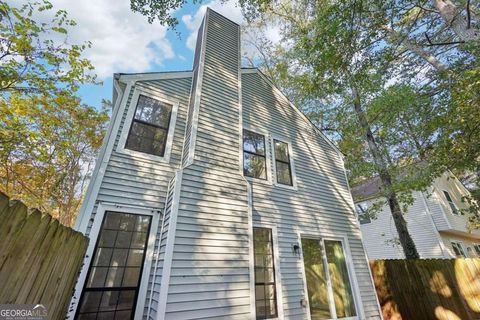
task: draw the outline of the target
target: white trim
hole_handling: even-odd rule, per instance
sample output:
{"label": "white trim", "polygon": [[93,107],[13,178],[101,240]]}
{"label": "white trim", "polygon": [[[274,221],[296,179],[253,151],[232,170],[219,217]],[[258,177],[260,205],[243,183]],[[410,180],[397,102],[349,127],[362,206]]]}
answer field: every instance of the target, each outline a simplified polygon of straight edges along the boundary
{"label": "white trim", "polygon": [[[278,234],[277,227],[275,224],[268,222],[254,222],[252,228],[252,240],[253,238],[253,228],[260,228],[271,229],[272,233],[273,252],[274,258],[275,280],[275,286],[277,301],[277,310],[278,314],[277,318],[272,318],[272,320],[276,319],[280,320],[284,320],[283,304],[284,306],[281,282],[281,277],[280,264],[279,251]],[[253,289],[253,308],[255,308],[255,292]],[[251,258],[251,264],[255,265],[254,264],[254,254]],[[253,240],[251,246],[253,252]],[[252,319],[256,318],[254,312],[254,316]]]}
{"label": "white trim", "polygon": [[247,211],[248,215],[248,226],[249,248],[249,269],[250,301],[250,309],[251,319],[255,319],[256,312],[255,305],[255,288],[254,257],[254,251],[253,244],[254,246],[253,235],[253,210],[252,189],[251,184],[246,180],[247,188],[247,199],[248,207]]}
{"label": "white trim", "polygon": [[[299,241],[299,245],[301,249],[302,277],[303,275],[305,297],[307,308],[307,316],[309,320],[311,319],[308,298],[308,289],[306,281],[306,276],[304,268],[304,260],[303,249],[301,241],[302,238],[309,239],[318,240],[322,248],[322,257],[325,269],[325,273],[328,289],[329,303],[332,319],[337,319],[333,295],[333,287],[330,280],[330,276],[328,268],[328,264],[324,242],[326,240],[340,241],[343,249],[346,263],[350,285],[352,289],[352,295],[354,302],[355,310],[357,315],[353,317],[340,318],[343,320],[352,319],[365,319],[365,315],[362,303],[361,302],[361,293],[356,279],[357,279],[353,262],[351,259],[351,253],[348,238],[346,234],[341,234],[337,236],[324,236],[316,234],[297,232],[297,234]],[[379,312],[381,315],[381,308]]]}
{"label": "white trim", "polygon": [[323,132],[314,125],[297,107],[293,105],[290,101],[268,78],[257,68],[253,69],[242,69],[242,73],[247,73],[245,74],[254,73],[258,73],[274,90],[278,94],[284,98],[288,103],[290,107],[294,109],[307,124],[313,128],[315,132],[321,136],[335,151],[343,160],[343,155],[336,145],[322,133]]}
{"label": "white trim", "polygon": [[[193,72],[193,76],[192,76],[190,89],[189,96],[189,101],[187,107],[187,114],[184,131],[183,135],[183,139],[182,150],[180,161],[180,168],[182,168],[184,164],[184,159],[186,150],[187,142],[187,131],[188,125],[191,121],[191,118],[194,116],[190,113],[193,113],[193,106],[191,111],[190,107],[193,102],[191,101],[192,99],[192,95],[194,88],[193,89],[194,79],[194,75],[196,71],[194,68]],[[192,151],[190,143],[188,145],[188,152]]]}
{"label": "white trim", "polygon": [[109,130],[106,135],[104,141],[105,148],[101,151],[96,163],[95,169],[92,175],[92,179],[89,184],[89,186],[76,223],[75,228],[78,231],[86,234],[91,215],[96,202],[97,196],[112,152],[121,121],[133,84],[129,82],[122,96],[121,100],[117,98],[117,101],[120,107],[116,108],[109,127]]}
{"label": "white trim", "polygon": [[[128,111],[126,116],[117,147],[117,152],[131,155],[140,158],[153,161],[169,163],[176,124],[177,116],[180,102],[177,100],[170,100],[160,93],[145,89],[136,87],[134,90],[132,98],[130,102]],[[126,143],[140,94],[162,102],[167,104],[172,105],[172,109],[171,114],[164,153],[164,156],[158,156],[124,148]]]}
{"label": "white trim", "polygon": [[266,180],[264,179],[256,178],[245,176],[244,177],[247,181],[252,182],[270,185],[273,185],[272,180],[271,155],[272,153],[270,141],[270,133],[266,129],[246,124],[240,129],[242,130],[241,135],[242,142],[241,147],[241,156],[242,162],[241,160],[242,175],[243,177],[243,159],[244,155],[243,148],[243,131],[244,129],[264,136],[265,146],[265,151],[266,173]]}
{"label": "white trim", "polygon": [[157,320],[163,320],[165,316],[170,278],[172,264],[177,221],[182,179],[183,171],[181,170],[175,173],[175,180],[171,210],[169,220],[169,224],[166,241],[164,258],[160,288],[157,315]]}
{"label": "white trim", "polygon": [[[298,190],[296,178],[295,166],[294,161],[294,156],[292,144],[291,140],[282,136],[278,135],[272,133],[270,137],[271,150],[272,158],[272,169],[273,173],[272,180],[275,186],[292,190]],[[283,184],[278,183],[277,180],[276,165],[274,140],[276,140],[287,144],[288,149],[288,153],[290,165],[292,184],[291,186]]]}
{"label": "white trim", "polygon": [[[197,70],[198,73],[195,91],[193,110],[193,116],[191,120],[190,138],[189,145],[189,151],[188,158],[186,162],[184,167],[188,166],[193,163],[194,159],[195,150],[197,137],[198,126],[200,107],[201,95],[203,83],[204,65],[205,62],[206,38],[207,27],[209,15],[209,11],[208,9],[204,16],[202,35],[202,40],[200,49],[198,65]],[[193,91],[189,94],[192,95]]]}
{"label": "white trim", "polygon": [[129,82],[157,80],[163,80],[172,79],[185,78],[192,77],[192,71],[179,71],[175,72],[166,72],[150,73],[128,74],[119,74],[119,81],[124,82]]}
{"label": "white trim", "polygon": [[81,269],[72,299],[70,303],[68,318],[73,319],[76,313],[91,262],[103,220],[106,211],[144,215],[151,215],[152,219],[149,232],[149,236],[145,259],[142,273],[142,277],[138,291],[138,295],[135,315],[135,319],[140,319],[143,317],[146,294],[148,287],[149,278],[157,230],[160,216],[160,212],[153,208],[148,208],[100,202],[98,206],[91,230],[90,235],[90,241],[85,255],[84,262]]}
{"label": "white trim", "polygon": [[307,317],[307,320],[311,320],[309,301],[308,294],[308,289],[304,264],[304,260],[303,249],[301,239],[301,232],[297,230],[297,239],[300,250],[300,266],[303,284],[303,292],[305,304],[304,311]]}
{"label": "white trim", "polygon": [[433,215],[430,209],[423,191],[419,191],[420,195],[428,217],[429,217],[429,221],[430,221],[434,232],[442,252],[442,256],[445,258],[449,258],[450,256],[451,255],[447,254],[445,246],[438,230],[433,219]]}
{"label": "white trim", "polygon": [[448,229],[453,229],[451,224],[444,207],[443,200],[443,194],[440,194],[440,189],[439,189],[436,187],[432,187],[431,190],[432,188],[431,194],[433,194],[435,192],[437,196],[437,199],[436,204],[440,207],[440,211],[441,211],[444,218],[446,222]]}

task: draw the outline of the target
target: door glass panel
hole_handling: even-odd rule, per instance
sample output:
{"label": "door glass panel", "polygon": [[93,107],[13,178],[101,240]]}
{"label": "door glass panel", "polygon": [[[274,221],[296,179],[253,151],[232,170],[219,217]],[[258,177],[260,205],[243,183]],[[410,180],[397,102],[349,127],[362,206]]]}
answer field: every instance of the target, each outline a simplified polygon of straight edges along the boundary
{"label": "door glass panel", "polygon": [[333,290],[335,307],[338,318],[351,317],[356,316],[356,314],[351,285],[349,279],[348,272],[343,247],[341,241],[324,240],[329,272]]}
{"label": "door glass panel", "polygon": [[150,216],[135,215],[115,212],[106,212],[97,243],[87,278],[86,285],[83,291],[76,319],[130,319],[134,314],[145,254],[151,219]]}
{"label": "door glass panel", "polygon": [[321,253],[320,242],[319,240],[307,239],[302,239],[302,247],[307,287],[311,319],[314,320],[325,319],[329,319],[332,317],[330,311],[328,296],[328,293],[325,268]]}

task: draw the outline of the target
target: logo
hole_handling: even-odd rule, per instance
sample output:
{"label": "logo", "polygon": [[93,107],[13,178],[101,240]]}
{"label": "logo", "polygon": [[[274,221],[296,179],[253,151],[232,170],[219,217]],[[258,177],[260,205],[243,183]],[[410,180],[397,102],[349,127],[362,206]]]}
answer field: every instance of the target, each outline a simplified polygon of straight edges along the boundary
{"label": "logo", "polygon": [[46,307],[41,304],[0,304],[0,320],[47,320],[48,313]]}

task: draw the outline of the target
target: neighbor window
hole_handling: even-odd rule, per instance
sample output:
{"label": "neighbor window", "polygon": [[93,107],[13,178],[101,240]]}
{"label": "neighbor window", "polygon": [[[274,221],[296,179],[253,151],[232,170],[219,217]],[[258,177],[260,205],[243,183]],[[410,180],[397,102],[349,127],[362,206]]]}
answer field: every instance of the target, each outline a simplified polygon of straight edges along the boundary
{"label": "neighbor window", "polygon": [[124,148],[132,150],[163,157],[165,153],[166,144],[172,110],[172,105],[167,104],[152,98],[143,95],[139,95],[134,117],[130,129],[126,143]]}
{"label": "neighbor window", "polygon": [[87,277],[86,283],[80,299],[77,319],[133,319],[143,266],[151,220],[151,216],[127,214],[115,212],[106,212]]}
{"label": "neighbor window", "polygon": [[447,191],[443,191],[445,197],[452,211],[452,213],[458,215],[459,213],[457,208],[450,195]]}
{"label": "neighbor window", "polygon": [[255,297],[256,319],[263,319],[274,318],[278,317],[277,308],[276,285],[273,249],[272,230],[267,228],[253,228],[254,244],[254,259],[255,281]]}
{"label": "neighbor window", "polygon": [[463,247],[460,242],[458,242],[452,241],[451,244],[454,252],[456,256],[457,257],[462,258],[466,258],[466,255],[463,249]]}
{"label": "neighbor window", "polygon": [[263,135],[252,132],[247,130],[243,130],[243,170],[245,176],[250,177],[262,179],[267,180],[266,169],[266,157],[265,138]]}
{"label": "neighbor window", "polygon": [[480,245],[478,244],[474,244],[476,245],[473,245],[475,252],[478,257],[480,257]]}
{"label": "neighbor window", "polygon": [[276,175],[277,183],[280,184],[292,186],[292,179],[290,159],[288,144],[284,142],[274,139],[274,151],[275,161]]}
{"label": "neighbor window", "polygon": [[362,224],[366,224],[371,223],[371,219],[367,213],[368,207],[366,203],[358,203],[357,205],[356,203],[356,208],[358,219],[361,225]]}

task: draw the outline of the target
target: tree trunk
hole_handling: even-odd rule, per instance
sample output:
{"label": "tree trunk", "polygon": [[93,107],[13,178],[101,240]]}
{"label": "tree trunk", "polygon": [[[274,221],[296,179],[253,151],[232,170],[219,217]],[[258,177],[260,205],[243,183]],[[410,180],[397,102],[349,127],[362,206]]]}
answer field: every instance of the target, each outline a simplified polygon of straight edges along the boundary
{"label": "tree trunk", "polygon": [[354,87],[352,90],[354,99],[354,109],[361,127],[365,134],[369,149],[380,177],[382,185],[386,192],[386,195],[399,237],[400,242],[404,252],[406,259],[418,259],[419,257],[415,244],[409,233],[406,222],[402,213],[400,205],[397,196],[392,187],[392,179],[385,162],[380,152],[376,141],[374,137],[364,111],[362,109],[360,99],[357,91]]}
{"label": "tree trunk", "polygon": [[461,15],[455,4],[450,0],[433,0],[434,6],[438,10],[446,25],[451,27],[455,34],[463,41],[480,41],[480,32],[479,30],[468,25],[467,18]]}

